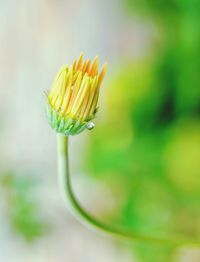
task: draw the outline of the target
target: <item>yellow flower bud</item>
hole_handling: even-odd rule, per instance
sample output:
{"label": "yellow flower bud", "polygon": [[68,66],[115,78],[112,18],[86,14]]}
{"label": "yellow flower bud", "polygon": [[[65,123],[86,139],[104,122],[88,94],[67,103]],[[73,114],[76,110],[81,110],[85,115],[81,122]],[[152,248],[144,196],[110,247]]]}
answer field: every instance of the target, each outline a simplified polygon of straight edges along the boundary
{"label": "yellow flower bud", "polygon": [[92,64],[90,60],[83,61],[83,54],[81,54],[78,60],[73,63],[69,68],[67,65],[63,65],[60,69],[54,81],[50,90],[47,94],[47,114],[50,125],[58,132],[67,135],[73,135],[81,133],[83,130],[92,128],[93,124],[88,122],[94,118],[97,111],[97,105],[99,94],[99,90],[106,71],[107,64],[104,64],[102,68],[100,73],[98,73],[99,60],[96,56]]}

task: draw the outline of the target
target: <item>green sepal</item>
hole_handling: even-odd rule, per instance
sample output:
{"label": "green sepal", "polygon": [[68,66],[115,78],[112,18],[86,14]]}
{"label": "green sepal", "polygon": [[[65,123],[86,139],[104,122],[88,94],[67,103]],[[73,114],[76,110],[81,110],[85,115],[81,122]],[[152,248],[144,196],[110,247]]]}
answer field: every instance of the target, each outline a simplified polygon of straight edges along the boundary
{"label": "green sepal", "polygon": [[74,119],[73,118],[60,116],[58,112],[56,112],[48,102],[47,100],[46,113],[47,117],[50,125],[56,132],[61,133],[67,136],[71,135],[75,135],[79,134],[85,130],[86,128],[87,130],[87,125],[89,121],[82,121]]}

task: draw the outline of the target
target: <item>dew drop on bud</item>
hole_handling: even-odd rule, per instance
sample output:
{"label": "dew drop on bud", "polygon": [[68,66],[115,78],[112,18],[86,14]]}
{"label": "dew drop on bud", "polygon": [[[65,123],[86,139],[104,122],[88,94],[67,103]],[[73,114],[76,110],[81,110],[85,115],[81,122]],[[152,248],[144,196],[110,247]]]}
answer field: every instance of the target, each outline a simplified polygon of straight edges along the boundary
{"label": "dew drop on bud", "polygon": [[92,130],[95,126],[96,125],[92,122],[88,122],[90,123],[87,123],[86,127],[88,130]]}

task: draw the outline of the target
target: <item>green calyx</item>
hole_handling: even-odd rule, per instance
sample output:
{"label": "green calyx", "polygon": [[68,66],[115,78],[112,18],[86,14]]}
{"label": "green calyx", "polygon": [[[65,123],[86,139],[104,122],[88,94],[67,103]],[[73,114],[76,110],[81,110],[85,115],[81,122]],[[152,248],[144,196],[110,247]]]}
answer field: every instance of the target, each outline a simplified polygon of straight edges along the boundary
{"label": "green calyx", "polygon": [[46,114],[50,125],[56,132],[61,133],[67,136],[80,134],[82,132],[86,129],[90,130],[93,129],[94,125],[92,122],[86,121],[82,121],[67,117],[60,116],[59,113],[54,110],[49,103],[47,103],[46,110]]}

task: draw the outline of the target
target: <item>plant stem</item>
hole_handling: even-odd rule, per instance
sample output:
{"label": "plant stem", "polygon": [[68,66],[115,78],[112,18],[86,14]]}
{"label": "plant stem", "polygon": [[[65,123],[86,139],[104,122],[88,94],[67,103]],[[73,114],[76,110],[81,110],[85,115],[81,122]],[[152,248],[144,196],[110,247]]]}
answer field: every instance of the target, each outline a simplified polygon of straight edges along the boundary
{"label": "plant stem", "polygon": [[67,204],[69,210],[80,222],[85,224],[91,228],[102,233],[113,236],[123,238],[124,240],[145,242],[161,244],[180,245],[189,245],[196,246],[200,245],[200,240],[180,238],[160,238],[148,236],[132,232],[125,231],[103,223],[99,221],[87,212],[79,203],[74,193],[71,185],[71,181],[69,169],[68,143],[68,137],[58,133],[58,164],[59,182],[62,193],[65,200]]}

